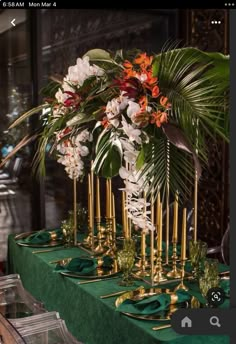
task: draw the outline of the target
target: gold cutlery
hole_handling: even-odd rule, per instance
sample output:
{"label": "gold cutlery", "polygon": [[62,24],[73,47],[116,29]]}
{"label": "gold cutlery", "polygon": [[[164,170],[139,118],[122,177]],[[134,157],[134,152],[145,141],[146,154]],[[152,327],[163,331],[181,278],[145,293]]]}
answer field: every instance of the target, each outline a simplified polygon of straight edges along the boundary
{"label": "gold cutlery", "polygon": [[156,331],[168,328],[172,327],[171,326],[171,324],[166,324],[168,325],[163,325],[157,326],[152,328],[152,330]]}
{"label": "gold cutlery", "polygon": [[42,250],[38,250],[32,251],[33,254],[37,254],[50,252],[62,250],[68,249],[64,247],[59,247],[61,248],[46,249]]}
{"label": "gold cutlery", "polygon": [[56,264],[61,262],[62,261],[72,259],[71,257],[65,257],[67,258],[62,258],[57,260],[49,261],[49,264]]}
{"label": "gold cutlery", "polygon": [[100,296],[101,300],[102,299],[110,298],[110,297],[122,295],[124,293],[128,291],[126,290],[121,290],[123,291],[115,292],[113,293]]}
{"label": "gold cutlery", "polygon": [[105,278],[101,279],[97,279],[82,281],[76,283],[80,285],[82,284],[85,284],[97,282],[110,280],[120,278],[120,276],[115,276],[117,277]]}

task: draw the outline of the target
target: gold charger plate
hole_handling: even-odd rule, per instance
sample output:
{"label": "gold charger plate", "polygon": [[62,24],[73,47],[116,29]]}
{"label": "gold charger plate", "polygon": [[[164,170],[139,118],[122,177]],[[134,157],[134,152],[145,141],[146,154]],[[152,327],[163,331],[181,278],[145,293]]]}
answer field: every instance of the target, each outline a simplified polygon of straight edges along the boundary
{"label": "gold charger plate", "polygon": [[[169,321],[173,313],[179,309],[184,308],[199,308],[203,307],[195,297],[191,297],[190,301],[186,301],[179,303],[174,303],[174,297],[173,299],[173,303],[169,305],[169,307],[165,310],[160,311],[156,313],[148,315],[140,314],[136,314],[125,312],[121,312],[128,316],[136,319],[152,321]],[[170,294],[174,296],[174,290],[170,289],[154,288],[147,289],[141,288],[123,294],[116,299],[115,306],[117,307],[121,304],[127,299],[136,300],[140,300],[156,295],[164,293]]]}
{"label": "gold charger plate", "polygon": [[53,247],[63,245],[64,243],[63,239],[61,239],[51,240],[50,242],[42,244],[33,244],[25,242],[18,242],[18,240],[23,240],[25,239],[32,234],[39,232],[37,231],[30,231],[32,232],[27,232],[19,234],[17,234],[14,238],[16,241],[18,245],[26,247],[41,248]]}
{"label": "gold charger plate", "polygon": [[[115,275],[119,273],[120,271],[118,268],[117,262],[115,260],[114,263],[112,265],[111,269],[102,268],[102,266],[99,266],[90,273],[86,274],[83,274],[78,272],[60,271],[61,274],[65,276],[76,278],[85,279],[100,279],[104,278],[104,279]],[[63,259],[60,261],[58,261],[58,264],[62,266],[63,266],[67,265],[72,258],[68,258],[70,259]]]}

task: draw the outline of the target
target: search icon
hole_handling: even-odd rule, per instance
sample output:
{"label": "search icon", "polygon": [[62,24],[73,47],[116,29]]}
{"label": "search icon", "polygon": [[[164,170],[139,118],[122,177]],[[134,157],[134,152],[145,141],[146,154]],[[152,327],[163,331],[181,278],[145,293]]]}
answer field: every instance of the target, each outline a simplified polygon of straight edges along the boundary
{"label": "search icon", "polygon": [[210,319],[210,324],[213,326],[221,327],[221,325],[219,321],[219,318],[216,316],[212,316]]}

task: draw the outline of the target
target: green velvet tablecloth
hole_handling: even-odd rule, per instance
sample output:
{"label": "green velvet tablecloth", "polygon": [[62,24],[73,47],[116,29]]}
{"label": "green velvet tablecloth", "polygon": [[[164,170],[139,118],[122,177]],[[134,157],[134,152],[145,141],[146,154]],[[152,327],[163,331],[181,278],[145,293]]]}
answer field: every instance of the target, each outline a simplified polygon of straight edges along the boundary
{"label": "green velvet tablecloth", "polygon": [[[61,274],[54,272],[55,265],[49,263],[50,261],[69,257],[78,257],[78,255],[85,255],[84,251],[77,248],[64,249],[57,251],[40,254],[32,254],[36,249],[18,246],[15,241],[13,235],[10,235],[8,245],[9,255],[9,269],[8,273],[16,273],[20,274],[24,287],[36,298],[45,304],[46,309],[50,311],[54,310],[59,312],[62,319],[64,319],[69,330],[76,338],[86,344],[152,344],[156,343],[185,344],[229,344],[229,337],[225,336],[185,336],[177,334],[170,328],[159,331],[153,331],[152,327],[161,324],[156,321],[146,321],[133,319],[115,311],[115,297],[101,300],[99,296],[127,289],[118,285],[117,279],[81,285],[77,285],[78,279],[62,276]],[[145,283],[135,282],[134,288],[142,285],[148,287]],[[228,301],[226,301],[223,307],[229,307]],[[198,291],[196,284],[194,288]]]}

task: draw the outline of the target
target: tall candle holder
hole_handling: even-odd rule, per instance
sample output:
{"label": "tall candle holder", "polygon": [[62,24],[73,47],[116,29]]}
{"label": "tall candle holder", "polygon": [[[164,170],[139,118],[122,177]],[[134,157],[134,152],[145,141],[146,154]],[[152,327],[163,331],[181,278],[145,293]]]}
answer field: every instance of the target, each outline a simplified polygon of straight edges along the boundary
{"label": "tall candle holder", "polygon": [[168,139],[167,141],[167,177],[166,196],[166,239],[165,258],[165,265],[168,265],[169,263],[169,198],[170,180],[170,143]]}
{"label": "tall candle holder", "polygon": [[163,272],[162,263],[162,220],[162,203],[159,203],[158,206],[159,206],[158,213],[159,216],[157,230],[158,228],[158,233],[157,252],[157,257],[155,271],[153,278],[152,284],[157,283],[157,284],[163,281],[166,281],[167,279]]}
{"label": "tall candle holder", "polygon": [[103,238],[101,226],[101,215],[100,196],[100,182],[99,177],[96,177],[96,214],[95,221],[96,219],[97,236],[97,240],[98,244],[97,245],[94,249],[94,252],[97,254],[103,253],[104,252],[104,248],[102,244],[102,238]]}
{"label": "tall candle holder", "polygon": [[167,277],[175,279],[181,278],[181,272],[177,267],[177,262],[178,258],[177,253],[177,242],[173,242],[173,247],[172,245],[173,249],[172,262],[172,269],[171,271],[167,273]]}
{"label": "tall candle holder", "polygon": [[110,245],[108,250],[106,253],[106,255],[108,255],[112,257],[115,257],[117,249],[116,246],[116,227],[115,210],[115,204],[114,195],[115,194],[111,193],[111,201],[112,199],[111,206],[111,226],[110,235],[111,233],[110,241]]}
{"label": "tall candle holder", "polygon": [[92,216],[92,203],[91,196],[92,198],[91,189],[91,178],[89,173],[88,175],[88,235],[84,240],[84,242],[83,242],[85,246],[92,247],[92,221],[93,223]]}
{"label": "tall candle holder", "polygon": [[186,244],[187,230],[186,232],[187,226],[187,209],[185,208],[183,209],[182,224],[182,230],[181,249],[181,280],[180,284],[176,287],[176,290],[181,289],[188,290],[188,287],[184,285],[183,280],[184,282],[185,270],[185,264],[187,260],[186,257]]}
{"label": "tall candle holder", "polygon": [[74,208],[73,217],[74,235],[74,246],[77,246],[77,179],[75,176],[73,179],[73,204]]}
{"label": "tall candle holder", "polygon": [[91,161],[90,175],[91,181],[91,199],[90,197],[91,203],[91,219],[90,224],[91,242],[91,250],[94,251],[94,243],[95,245],[94,238],[94,174],[92,166],[93,166],[93,161]]}
{"label": "tall candle holder", "polygon": [[175,290],[182,289],[187,291],[190,289],[184,284],[183,280],[184,282],[185,272],[185,266],[187,259],[181,259],[181,270],[180,268],[181,281],[179,285],[175,288]]}
{"label": "tall candle holder", "polygon": [[166,281],[167,279],[163,271],[162,264],[162,250],[158,250],[157,258],[156,262],[155,273],[153,278],[153,282],[158,284],[163,281]]}
{"label": "tall candle holder", "polygon": [[96,220],[97,236],[97,241],[98,243],[94,250],[95,253],[98,254],[102,253],[104,252],[104,248],[102,244],[102,239],[103,237],[101,229],[101,219],[96,217],[95,220]]}
{"label": "tall candle holder", "polygon": [[140,262],[137,266],[139,267],[139,271],[135,274],[141,277],[149,276],[150,275],[148,271],[146,271],[146,267],[150,266],[149,265],[146,259],[146,233],[145,229],[143,229],[141,235],[141,257]]}
{"label": "tall candle holder", "polygon": [[179,269],[177,269],[177,258],[178,260],[177,251],[178,233],[178,196],[177,192],[175,196],[174,209],[174,216],[173,227],[172,246],[173,251],[172,258],[172,270],[169,272],[168,272],[167,276],[174,279],[182,277]]}

